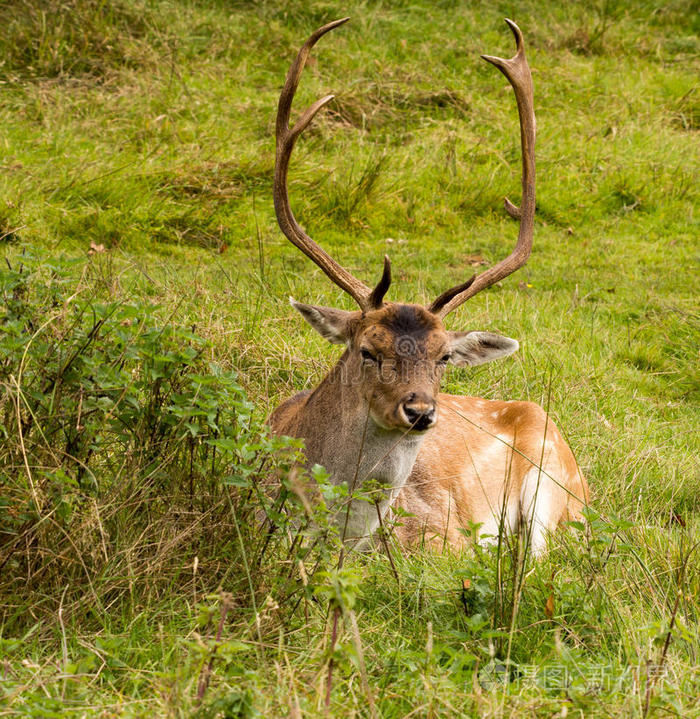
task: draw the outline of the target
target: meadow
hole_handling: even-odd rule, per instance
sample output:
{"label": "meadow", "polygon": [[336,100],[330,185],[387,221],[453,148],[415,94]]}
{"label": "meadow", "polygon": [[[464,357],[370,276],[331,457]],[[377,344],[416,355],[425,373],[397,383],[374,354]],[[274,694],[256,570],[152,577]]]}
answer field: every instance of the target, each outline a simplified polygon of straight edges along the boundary
{"label": "meadow", "polygon": [[[603,717],[700,716],[700,414],[700,252],[698,223],[700,14],[693,0],[457,2],[453,0],[289,0],[24,0],[0,3],[0,163],[0,293],[0,716],[191,717]],[[293,114],[329,91],[337,96],[301,137],[290,166],[290,196],[296,215],[316,241],[364,282],[375,285],[386,252],[395,272],[389,300],[423,303],[510,253],[518,226],[503,210],[503,197],[520,198],[520,146],[514,97],[504,78],[478,55],[511,56],[514,43],[502,18],[513,18],[523,31],[534,80],[537,121],[537,207],[534,248],[527,266],[449,315],[448,328],[493,330],[520,340],[520,351],[505,361],[446,373],[445,391],[491,398],[535,400],[547,408],[567,439],[592,489],[586,522],[555,534],[545,557],[533,563],[509,543],[456,553],[381,547],[366,556],[342,556],[322,503],[310,508],[297,488],[298,443],[270,437],[263,422],[281,399],[318,383],[339,355],[290,308],[287,297],[353,310],[352,302],[280,234],[272,205],[275,110],[285,73],[298,48],[315,28],[347,14],[352,20],[316,46],[296,96]],[[327,500],[333,493],[321,468],[312,473]]]}

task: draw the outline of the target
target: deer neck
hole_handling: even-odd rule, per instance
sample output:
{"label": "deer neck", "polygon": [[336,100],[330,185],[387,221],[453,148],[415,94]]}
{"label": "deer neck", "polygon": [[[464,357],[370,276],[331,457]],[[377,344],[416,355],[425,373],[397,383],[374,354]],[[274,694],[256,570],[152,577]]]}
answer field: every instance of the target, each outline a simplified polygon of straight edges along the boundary
{"label": "deer neck", "polygon": [[351,491],[362,491],[372,479],[382,485],[382,490],[376,492],[376,505],[363,501],[353,501],[345,519],[339,523],[341,533],[358,540],[353,542],[358,547],[363,546],[379,524],[377,509],[382,517],[412,471],[424,435],[385,429],[376,424],[370,415],[369,407],[362,394],[359,373],[353,374],[347,350],[333,369],[307,399],[298,416],[298,431],[294,433],[305,439],[307,461],[311,464],[320,463],[329,473],[333,484],[346,486]]}

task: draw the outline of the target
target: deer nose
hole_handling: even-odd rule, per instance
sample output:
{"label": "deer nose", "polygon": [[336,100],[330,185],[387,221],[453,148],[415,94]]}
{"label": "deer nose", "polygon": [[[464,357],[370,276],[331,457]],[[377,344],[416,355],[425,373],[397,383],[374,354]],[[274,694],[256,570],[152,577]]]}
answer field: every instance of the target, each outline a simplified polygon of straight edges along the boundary
{"label": "deer nose", "polygon": [[436,404],[434,400],[427,396],[422,396],[415,393],[410,393],[402,402],[401,407],[408,423],[410,424],[412,429],[420,431],[426,430],[433,426],[436,422]]}

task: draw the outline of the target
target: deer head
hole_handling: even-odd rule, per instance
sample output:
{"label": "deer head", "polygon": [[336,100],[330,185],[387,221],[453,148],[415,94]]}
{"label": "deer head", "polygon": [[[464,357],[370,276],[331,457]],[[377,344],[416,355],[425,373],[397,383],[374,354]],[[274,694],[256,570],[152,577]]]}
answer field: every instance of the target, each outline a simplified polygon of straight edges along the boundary
{"label": "deer head", "polygon": [[384,298],[391,284],[390,260],[385,256],[382,277],[373,289],[364,284],[333,259],[304,232],[292,214],[287,191],[287,177],[290,158],[297,139],[321,108],[334,97],[327,95],[311,105],[291,129],[289,123],[292,101],[310,51],[320,38],[349,19],[344,18],[325,25],[310,36],[299,52],[288,73],[279,101],[276,125],[276,161],[274,183],[274,202],[279,226],[290,241],[320,267],[329,278],[356,301],[360,309],[353,312],[290,301],[311,326],[332,343],[346,345],[346,351],[339,365],[354,384],[360,399],[378,426],[385,429],[422,432],[436,424],[438,389],[446,364],[477,365],[511,354],[518,349],[518,341],[488,332],[454,332],[445,330],[443,318],[474,295],[517,270],[526,262],[532,247],[535,205],[534,162],[535,124],[531,73],[525,55],[522,33],[514,22],[506,20],[516,39],[516,55],[510,59],[482,56],[502,71],[515,90],[521,133],[523,199],[520,209],[505,199],[506,212],[521,222],[516,246],[508,257],[482,273],[444,292],[428,306],[385,302]]}

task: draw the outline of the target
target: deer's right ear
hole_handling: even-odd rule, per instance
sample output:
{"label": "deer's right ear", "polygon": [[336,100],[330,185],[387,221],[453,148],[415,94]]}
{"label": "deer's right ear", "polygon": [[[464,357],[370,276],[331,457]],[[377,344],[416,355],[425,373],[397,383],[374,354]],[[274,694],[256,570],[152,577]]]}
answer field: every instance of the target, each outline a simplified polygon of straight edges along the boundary
{"label": "deer's right ear", "polygon": [[349,320],[358,312],[354,312],[319,306],[310,305],[298,302],[290,297],[290,303],[319,334],[333,344],[346,344],[349,338]]}

